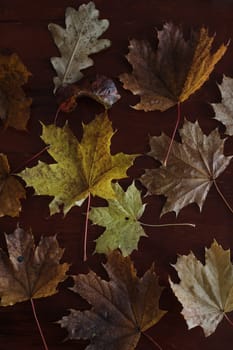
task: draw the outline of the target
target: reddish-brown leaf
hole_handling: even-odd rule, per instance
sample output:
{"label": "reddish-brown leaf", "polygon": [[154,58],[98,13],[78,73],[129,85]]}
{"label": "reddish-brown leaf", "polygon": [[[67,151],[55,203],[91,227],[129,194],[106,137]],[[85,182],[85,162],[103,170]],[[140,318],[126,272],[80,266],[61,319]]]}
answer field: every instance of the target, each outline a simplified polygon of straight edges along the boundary
{"label": "reddish-brown leaf", "polygon": [[109,109],[115,103],[120,99],[116,86],[112,80],[104,76],[97,75],[93,82],[86,78],[82,79],[79,83],[73,84],[68,85],[59,89],[56,94],[57,94],[59,104],[61,110],[68,113],[73,111],[77,105],[77,99],[84,97],[88,97],[94,100],[103,105],[105,109]]}
{"label": "reddish-brown leaf", "polygon": [[35,247],[33,236],[31,232],[27,232],[20,228],[18,228],[11,234],[5,235],[9,256],[0,248],[0,287],[1,305],[3,306],[14,305],[15,303],[24,301],[28,299],[46,297],[55,294],[57,291],[57,285],[65,279],[69,264],[65,263],[61,264],[59,262],[63,254],[63,250],[59,246],[55,236],[47,237],[41,237],[40,241],[37,247]]}
{"label": "reddish-brown leaf", "polygon": [[69,335],[69,339],[90,339],[90,345],[86,348],[89,350],[131,350],[135,349],[141,334],[158,322],[166,312],[159,309],[159,300],[162,289],[158,284],[158,280],[152,266],[140,279],[137,275],[132,262],[128,256],[124,258],[119,252],[115,251],[108,256],[108,262],[104,265],[109,277],[109,282],[100,278],[92,271],[85,275],[74,276],[75,285],[72,290],[78,293],[92,305],[92,309],[83,312],[72,309],[70,315],[63,317],[60,322],[61,327],[67,328]]}

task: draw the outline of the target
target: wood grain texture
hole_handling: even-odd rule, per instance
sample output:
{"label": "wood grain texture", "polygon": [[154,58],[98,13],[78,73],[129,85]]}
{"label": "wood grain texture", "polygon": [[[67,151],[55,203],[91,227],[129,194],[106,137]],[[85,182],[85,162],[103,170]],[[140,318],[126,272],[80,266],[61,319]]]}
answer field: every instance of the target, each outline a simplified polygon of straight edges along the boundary
{"label": "wood grain texture", "polygon": [[[204,25],[209,28],[211,34],[216,32],[215,47],[233,37],[233,0],[126,0],[122,1],[108,0],[95,0],[96,6],[100,11],[101,17],[110,19],[110,28],[103,36],[113,41],[111,48],[93,56],[95,66],[85,71],[84,74],[99,73],[114,78],[122,98],[108,113],[117,132],[113,137],[112,152],[143,153],[149,151],[148,134],[158,136],[162,131],[171,135],[176,119],[176,109],[172,108],[165,112],[150,112],[136,111],[131,108],[139,99],[123,89],[117,78],[119,74],[131,70],[124,56],[128,51],[128,39],[132,38],[153,40],[155,36],[155,28],[161,28],[165,21],[171,21],[182,24],[187,36],[190,29]],[[215,189],[211,188],[201,214],[195,204],[184,207],[176,220],[174,213],[159,217],[164,200],[163,196],[153,196],[145,198],[148,204],[142,221],[149,223],[191,222],[197,224],[195,229],[186,227],[154,228],[145,228],[149,238],[142,238],[138,250],[131,255],[140,275],[155,261],[161,284],[167,287],[162,295],[161,306],[168,311],[164,318],[148,332],[161,346],[165,350],[211,350],[230,349],[233,339],[233,330],[224,319],[212,336],[205,338],[200,327],[189,331],[180,313],[181,307],[168,286],[168,275],[177,280],[177,276],[170,264],[175,263],[177,254],[188,254],[191,249],[203,261],[205,244],[209,247],[214,237],[225,248],[230,248],[233,252],[233,216],[223,203]],[[52,79],[54,72],[49,60],[50,56],[59,55],[47,28],[48,23],[53,22],[64,25],[64,9],[68,6],[78,7],[83,1],[77,0],[41,0],[37,2],[25,0],[0,0],[0,51],[4,53],[16,52],[32,73],[32,77],[26,88],[27,94],[33,98],[32,110],[27,133],[9,129],[1,133],[0,144],[0,151],[7,154],[12,170],[20,167],[29,158],[43,148],[43,143],[40,138],[41,128],[40,121],[47,124],[53,122],[57,106],[53,91]],[[102,263],[104,256],[92,255],[95,241],[102,229],[89,225],[88,248],[89,258],[86,264],[82,262],[86,201],[81,208],[74,207],[64,219],[60,213],[49,218],[48,197],[34,197],[32,189],[27,189],[27,199],[23,201],[23,210],[18,220],[6,217],[0,219],[0,232],[12,233],[18,221],[23,228],[31,227],[38,241],[41,235],[51,235],[56,233],[61,246],[65,248],[64,261],[72,263],[71,274],[86,272],[91,268],[103,275]],[[84,309],[89,307],[85,301],[65,287],[73,285],[69,280],[61,286],[58,294],[49,298],[35,301],[38,314],[50,350],[83,350],[88,342],[63,341],[67,334],[55,322],[67,313],[68,308]],[[29,301],[12,307],[0,308],[0,350],[43,350]],[[221,101],[216,82],[220,82],[223,73],[233,78],[233,43],[231,42],[225,56],[217,65],[208,82],[182,105],[182,116],[193,121],[198,119],[204,131],[208,132],[218,125],[222,133],[224,129],[213,117],[213,112],[208,103]],[[86,99],[78,101],[78,108],[69,116],[63,114],[59,116],[58,124],[62,125],[68,116],[70,127],[78,137],[82,135],[81,123],[93,120],[95,114],[102,110],[95,102]],[[233,207],[233,188],[232,184],[233,162],[218,179],[219,186]],[[126,188],[134,178],[138,178],[146,167],[153,166],[153,162],[147,157],[141,157],[129,171],[130,177],[120,183]],[[136,349],[140,350],[155,349],[148,339],[142,337]],[[230,137],[226,143],[225,154],[229,155],[233,153],[233,141]],[[92,201],[92,206],[106,203],[95,197]],[[39,159],[51,162],[51,158],[45,153]],[[5,243],[1,234],[0,243],[5,249]],[[35,160],[29,166],[36,165]],[[138,188],[144,188],[138,183]]]}

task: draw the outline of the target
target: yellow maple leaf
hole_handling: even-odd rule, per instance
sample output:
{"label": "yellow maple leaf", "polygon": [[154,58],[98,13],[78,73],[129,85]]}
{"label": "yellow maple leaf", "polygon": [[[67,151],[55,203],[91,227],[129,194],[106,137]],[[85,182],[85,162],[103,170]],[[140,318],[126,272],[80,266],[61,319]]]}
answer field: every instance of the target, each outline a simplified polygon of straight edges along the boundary
{"label": "yellow maple leaf", "polygon": [[107,199],[115,198],[115,193],[111,185],[112,179],[120,179],[127,176],[126,171],[131,166],[136,155],[128,155],[121,153],[111,156],[110,150],[111,139],[114,133],[111,124],[106,113],[97,116],[92,122],[87,125],[83,125],[83,137],[80,144],[66,123],[63,128],[56,127],[55,125],[43,126],[42,139],[51,146],[48,151],[53,158],[57,161],[57,164],[48,164],[41,162],[33,168],[27,168],[19,174],[26,182],[28,186],[33,186],[37,195],[48,195],[55,197],[50,204],[50,211],[51,215],[59,211],[62,204],[65,215],[74,205],[79,205],[91,194]]}

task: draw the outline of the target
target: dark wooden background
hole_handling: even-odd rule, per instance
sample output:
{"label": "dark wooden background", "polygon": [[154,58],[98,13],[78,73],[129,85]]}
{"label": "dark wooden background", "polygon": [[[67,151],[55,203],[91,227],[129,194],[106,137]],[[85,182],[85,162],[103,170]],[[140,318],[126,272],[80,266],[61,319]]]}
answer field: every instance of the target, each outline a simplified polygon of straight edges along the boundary
{"label": "dark wooden background", "polygon": [[[109,116],[118,131],[113,138],[112,152],[143,153],[148,151],[148,135],[158,135],[163,131],[171,135],[176,119],[176,109],[172,108],[165,112],[150,112],[136,111],[128,106],[137,103],[138,98],[123,90],[117,78],[119,74],[131,69],[123,56],[128,52],[128,38],[146,38],[155,43],[155,28],[161,28],[165,21],[172,21],[182,25],[187,36],[191,28],[199,28],[202,24],[209,28],[211,34],[216,33],[215,47],[233,38],[233,0],[100,0],[95,0],[96,5],[102,17],[110,19],[110,27],[104,36],[112,41],[111,49],[92,56],[96,65],[85,71],[85,75],[97,72],[114,78],[123,98],[109,111]],[[159,215],[165,198],[156,196],[146,198],[147,208],[143,217],[143,222],[152,223],[190,222],[196,224],[196,228],[146,228],[148,238],[140,239],[139,250],[133,253],[132,257],[140,275],[155,261],[161,284],[166,287],[161,299],[161,307],[169,311],[164,318],[147,332],[166,350],[210,350],[231,349],[233,341],[233,329],[224,319],[212,336],[205,338],[202,329],[198,327],[189,331],[181,314],[181,306],[168,287],[168,275],[177,278],[171,263],[175,263],[177,254],[188,254],[191,249],[203,261],[205,245],[209,247],[214,237],[226,248],[233,248],[233,216],[226,207],[213,187],[209,193],[201,214],[196,205],[192,204],[183,209],[176,220],[174,213],[169,213],[160,219]],[[20,132],[10,129],[0,134],[0,151],[7,154],[12,169],[19,167],[34,154],[44,147],[40,138],[41,128],[40,121],[48,124],[53,122],[57,106],[53,91],[52,77],[55,73],[49,61],[50,57],[59,54],[47,28],[48,23],[53,22],[63,25],[65,8],[69,6],[77,7],[83,2],[79,0],[42,0],[38,2],[25,0],[0,0],[0,51],[4,53],[17,52],[33,75],[26,89],[27,94],[33,98],[32,110],[27,132]],[[71,274],[87,272],[90,267],[100,274],[104,271],[100,264],[104,256],[92,256],[94,241],[103,230],[90,225],[88,243],[89,260],[86,264],[82,263],[85,202],[81,208],[75,207],[64,218],[59,214],[49,217],[48,204],[50,198],[33,196],[33,189],[27,189],[27,199],[22,202],[23,209],[19,218],[14,219],[6,217],[0,219],[1,244],[4,248],[3,232],[12,233],[18,221],[23,228],[31,228],[37,239],[42,235],[50,235],[57,234],[61,246],[65,248],[64,261],[72,263]],[[70,279],[61,286],[58,295],[34,301],[50,350],[84,349],[87,342],[63,341],[67,332],[54,323],[67,313],[67,309],[72,308],[85,309],[89,305],[65,287],[73,285]],[[30,303],[26,302],[10,307],[0,308],[0,350],[43,349],[41,341],[32,313]],[[218,126],[223,136],[224,128],[212,118],[214,113],[208,103],[220,101],[220,95],[215,82],[221,82],[223,73],[233,78],[233,43],[231,43],[225,56],[217,65],[208,82],[186,102],[182,106],[182,116],[193,121],[197,119],[206,133]],[[86,99],[79,102],[77,110],[68,116],[71,128],[78,137],[82,136],[81,122],[89,123],[102,108],[94,102]],[[233,188],[232,184],[233,162],[220,177],[217,183],[233,207]],[[140,157],[129,172],[130,177],[120,182],[125,188],[142,173],[144,168],[152,166],[153,162],[147,157]],[[143,336],[138,345],[139,350],[154,349],[153,345]],[[233,141],[231,137],[226,143],[225,154],[233,154]],[[91,205],[102,205],[105,201],[95,198]],[[46,152],[39,158],[44,161],[52,161]],[[59,118],[58,124],[62,125],[67,117],[64,113]],[[36,160],[29,165],[36,165]]]}

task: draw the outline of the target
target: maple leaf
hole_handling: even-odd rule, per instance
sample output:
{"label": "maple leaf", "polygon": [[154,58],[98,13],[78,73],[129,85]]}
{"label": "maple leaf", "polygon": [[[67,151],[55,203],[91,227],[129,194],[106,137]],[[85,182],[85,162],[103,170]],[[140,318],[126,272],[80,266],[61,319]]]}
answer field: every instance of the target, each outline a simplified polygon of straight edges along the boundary
{"label": "maple leaf", "polygon": [[[198,205],[201,210],[212,183],[217,187],[215,179],[226,169],[233,156],[224,156],[223,152],[225,140],[221,139],[217,129],[213,130],[208,136],[204,135],[197,122],[193,123],[185,120],[183,127],[180,132],[182,143],[174,142],[173,148],[171,149],[170,160],[167,166],[162,165],[159,169],[147,169],[145,173],[141,176],[141,181],[148,190],[149,194],[165,195],[167,199],[161,214],[162,215],[170,211],[175,211],[176,216],[182,208],[187,205],[194,202]],[[164,134],[158,137],[151,137],[150,141],[151,151],[147,154],[162,162],[165,153],[170,142],[170,138]]]}
{"label": "maple leaf", "polygon": [[114,198],[115,194],[111,185],[112,180],[127,177],[126,171],[131,166],[136,155],[128,155],[121,153],[112,156],[110,153],[110,147],[111,139],[114,133],[110,122],[106,113],[96,116],[92,122],[87,125],[83,125],[83,137],[80,144],[66,123],[63,128],[56,127],[55,125],[43,126],[42,138],[46,144],[50,144],[49,153],[57,162],[57,164],[48,164],[41,162],[35,167],[26,169],[19,174],[26,182],[28,186],[33,186],[37,195],[47,195],[54,196],[53,200],[50,204],[50,211],[51,215],[60,211],[60,205],[64,205],[63,209],[65,214],[75,205],[81,205],[84,200],[91,194],[107,199]]}
{"label": "maple leaf", "polygon": [[7,215],[14,217],[19,215],[20,209],[21,211],[21,206],[20,199],[25,198],[25,189],[21,184],[15,177],[11,175],[8,161],[6,155],[0,153],[0,217]]}
{"label": "maple leaf", "polygon": [[137,249],[138,242],[141,236],[146,236],[146,235],[138,220],[142,215],[145,208],[145,204],[142,204],[140,193],[133,182],[125,192],[118,183],[112,185],[116,195],[114,199],[108,199],[108,207],[92,208],[89,215],[89,219],[95,224],[106,227],[106,229],[102,235],[96,240],[96,253],[109,253],[109,251],[119,248],[122,252],[123,256],[127,256],[135,249]]}
{"label": "maple leaf", "polygon": [[77,12],[74,8],[68,7],[66,10],[66,29],[56,24],[51,23],[48,27],[52,34],[54,40],[61,54],[61,57],[52,57],[51,62],[57,73],[57,77],[54,77],[55,91],[56,91],[58,87],[74,83],[81,79],[83,76],[82,70],[93,65],[93,60],[88,56],[91,54],[96,53],[110,46],[110,41],[106,39],[98,39],[107,29],[109,25],[109,21],[106,19],[98,20],[99,12],[95,7],[94,2],[88,2],[90,3],[81,5]]}
{"label": "maple leaf", "polygon": [[68,113],[73,111],[76,108],[77,104],[76,100],[84,96],[89,97],[93,99],[104,106],[105,109],[109,109],[115,103],[119,100],[121,96],[119,95],[116,87],[113,81],[107,77],[98,75],[94,81],[90,82],[90,79],[82,79],[79,84],[72,84],[65,87],[59,89],[57,93],[59,104],[61,110]]}
{"label": "maple leaf", "polygon": [[125,73],[120,76],[120,80],[124,84],[124,88],[129,90],[136,95],[140,95],[140,102],[133,107],[136,109],[147,111],[159,110],[164,111],[178,103],[186,100],[192,94],[201,87],[208,78],[215,65],[225,53],[227,46],[223,44],[213,55],[210,52],[214,37],[208,37],[208,29],[202,28],[197,32],[192,32],[191,39],[185,42],[181,28],[171,23],[166,23],[161,31],[158,31],[158,37],[159,43],[156,51],[148,42],[144,40],[139,41],[134,39],[130,41],[129,52],[127,59],[133,68],[132,74]]}
{"label": "maple leaf", "polygon": [[18,227],[12,234],[5,235],[9,256],[0,248],[0,286],[1,306],[7,306],[30,299],[35,298],[47,297],[56,293],[58,283],[63,281],[67,277],[66,272],[70,265],[66,263],[60,264],[59,262],[63,254],[63,250],[59,246],[55,236],[51,237],[41,237],[38,247],[35,247],[33,236],[31,232],[27,232]]}
{"label": "maple leaf", "polygon": [[104,266],[110,279],[108,282],[102,279],[92,271],[85,275],[73,276],[75,284],[72,290],[79,294],[91,304],[93,305],[92,309],[81,312],[72,309],[70,315],[63,317],[59,322],[62,327],[67,329],[69,334],[68,339],[90,339],[90,345],[85,349],[90,350],[131,350],[135,349],[141,334],[154,325],[161,319],[166,312],[159,309],[159,300],[162,289],[158,283],[158,279],[155,274],[153,266],[146,272],[142,278],[138,277],[135,269],[129,257],[123,258],[120,253],[115,251],[108,256],[108,262]]}
{"label": "maple leaf", "polygon": [[229,77],[223,76],[222,84],[218,86],[220,90],[222,98],[222,99],[221,103],[213,103],[211,104],[215,112],[215,119],[219,121],[225,125],[226,129],[226,134],[233,136],[233,104],[232,100],[233,96],[233,79]]}
{"label": "maple leaf", "polygon": [[26,97],[24,92],[22,88],[22,85],[26,84],[30,75],[31,75],[23,64],[17,54],[13,54],[9,56],[0,55],[0,118],[3,123],[5,128],[10,127],[15,128],[19,130],[26,130],[27,123],[30,116],[30,107],[32,100]]}
{"label": "maple leaf", "polygon": [[215,332],[216,328],[223,318],[226,313],[233,310],[233,267],[230,258],[230,250],[224,250],[215,240],[209,249],[205,248],[205,258],[206,262],[204,266],[192,253],[186,256],[179,256],[177,262],[174,266],[181,280],[179,284],[175,284],[170,279],[170,284],[173,291],[178,299],[182,304],[183,308],[182,313],[187,323],[189,329],[199,326],[203,328],[204,333],[206,337]]}

